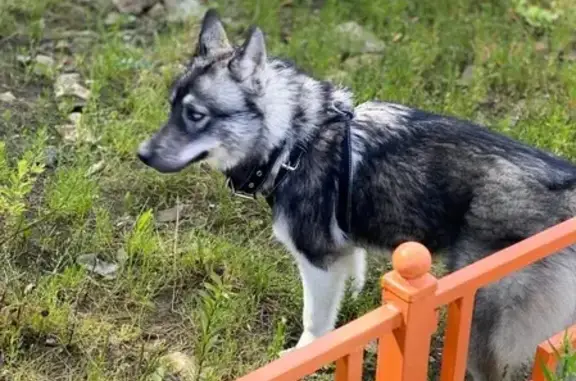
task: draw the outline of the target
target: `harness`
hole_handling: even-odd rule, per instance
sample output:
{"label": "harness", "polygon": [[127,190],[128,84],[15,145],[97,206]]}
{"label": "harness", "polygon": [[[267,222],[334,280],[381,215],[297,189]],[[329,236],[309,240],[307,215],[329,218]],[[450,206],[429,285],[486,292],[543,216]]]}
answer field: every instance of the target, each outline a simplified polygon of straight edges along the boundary
{"label": "harness", "polygon": [[[255,166],[244,180],[238,183],[231,176],[227,177],[226,183],[234,195],[255,200],[258,193],[262,194],[269,205],[273,205],[275,191],[291,172],[295,171],[299,168],[300,160],[307,151],[306,147],[297,143],[290,152],[286,161],[282,163],[271,189],[267,192],[263,192],[262,189],[281,153],[285,142],[273,150],[268,161],[261,165]],[[339,227],[346,234],[350,233],[351,223],[351,210],[352,180],[352,149],[350,124],[354,116],[353,113],[333,107],[337,114],[331,122],[343,121],[345,125],[344,135],[341,144],[341,157],[338,176],[338,194],[336,216]]]}

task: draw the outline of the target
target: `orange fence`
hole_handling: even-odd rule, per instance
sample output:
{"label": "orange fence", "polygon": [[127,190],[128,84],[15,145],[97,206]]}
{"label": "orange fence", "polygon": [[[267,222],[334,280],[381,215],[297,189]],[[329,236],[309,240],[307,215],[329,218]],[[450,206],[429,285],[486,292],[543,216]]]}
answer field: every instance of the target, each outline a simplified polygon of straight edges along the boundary
{"label": "orange fence", "polygon": [[[380,381],[427,381],[431,337],[438,327],[437,310],[447,304],[448,310],[440,381],[464,381],[471,324],[475,294],[477,290],[562,249],[576,243],[576,217],[566,221],[444,277],[438,280],[429,273],[431,266],[431,255],[425,247],[415,242],[407,242],[397,248],[392,257],[393,270],[382,277],[383,305],[322,337],[241,378],[236,381],[295,381],[313,373],[325,365],[336,362],[335,381],[358,381],[362,379],[364,346],[377,338],[378,344],[376,379]],[[544,381],[541,364],[551,367],[555,366],[557,360],[554,348],[563,340],[563,332],[538,346],[532,375],[533,381]],[[576,325],[569,330],[573,334],[572,339],[576,344]]]}

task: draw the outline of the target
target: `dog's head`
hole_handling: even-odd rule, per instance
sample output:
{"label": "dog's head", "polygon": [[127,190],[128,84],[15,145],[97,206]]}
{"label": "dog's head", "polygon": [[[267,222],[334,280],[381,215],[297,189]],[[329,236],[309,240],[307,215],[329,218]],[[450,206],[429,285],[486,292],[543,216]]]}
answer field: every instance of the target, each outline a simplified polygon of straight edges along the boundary
{"label": "dog's head", "polygon": [[208,10],[204,17],[199,35],[196,51],[185,73],[177,79],[170,95],[171,110],[167,122],[152,136],[141,144],[138,150],[138,156],[147,165],[161,172],[177,172],[192,163],[204,160],[223,171],[230,169],[245,159],[262,143],[265,126],[263,112],[256,104],[266,90],[267,77],[266,72],[267,61],[264,37],[260,29],[252,28],[246,41],[242,47],[234,47],[229,43],[225,30],[215,10]]}

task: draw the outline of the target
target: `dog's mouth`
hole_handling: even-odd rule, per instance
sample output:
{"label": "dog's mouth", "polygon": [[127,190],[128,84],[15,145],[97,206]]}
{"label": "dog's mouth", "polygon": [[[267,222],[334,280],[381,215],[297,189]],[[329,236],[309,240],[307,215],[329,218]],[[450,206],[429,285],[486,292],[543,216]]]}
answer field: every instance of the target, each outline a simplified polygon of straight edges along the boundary
{"label": "dog's mouth", "polygon": [[161,173],[174,173],[179,172],[189,165],[199,162],[205,159],[209,156],[209,151],[204,151],[190,160],[189,161],[179,165],[174,165],[174,163],[169,163],[158,159],[154,156],[149,156],[138,154],[139,159],[146,165],[152,168]]}
{"label": "dog's mouth", "polygon": [[186,165],[188,165],[196,163],[205,159],[208,157],[209,153],[208,151],[203,151],[197,156],[188,162]]}

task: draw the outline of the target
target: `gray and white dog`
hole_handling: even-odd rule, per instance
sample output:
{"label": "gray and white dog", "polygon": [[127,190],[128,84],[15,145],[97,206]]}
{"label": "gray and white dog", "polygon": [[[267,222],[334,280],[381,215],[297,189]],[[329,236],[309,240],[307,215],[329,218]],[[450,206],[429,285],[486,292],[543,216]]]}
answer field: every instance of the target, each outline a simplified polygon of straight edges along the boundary
{"label": "gray and white dog", "polygon": [[[303,332],[296,346],[300,348],[333,329],[348,277],[357,294],[363,287],[366,269],[365,248],[392,249],[406,240],[416,240],[444,256],[453,271],[576,215],[576,165],[477,125],[392,103],[373,101],[354,106],[351,92],[305,74],[289,62],[268,56],[262,31],[253,27],[245,43],[239,47],[230,44],[216,11],[210,9],[204,17],[195,53],[184,74],[177,79],[170,97],[172,107],[168,122],[139,147],[138,156],[143,162],[161,172],[177,172],[192,163],[204,160],[223,172],[237,191],[264,194],[272,207],[274,235],[292,252],[300,271],[304,294]],[[475,381],[508,379],[513,370],[529,359],[538,343],[576,322],[576,247],[571,247],[477,292],[468,368]],[[348,219],[337,218],[344,207]],[[338,115],[353,115],[351,121]]]}

